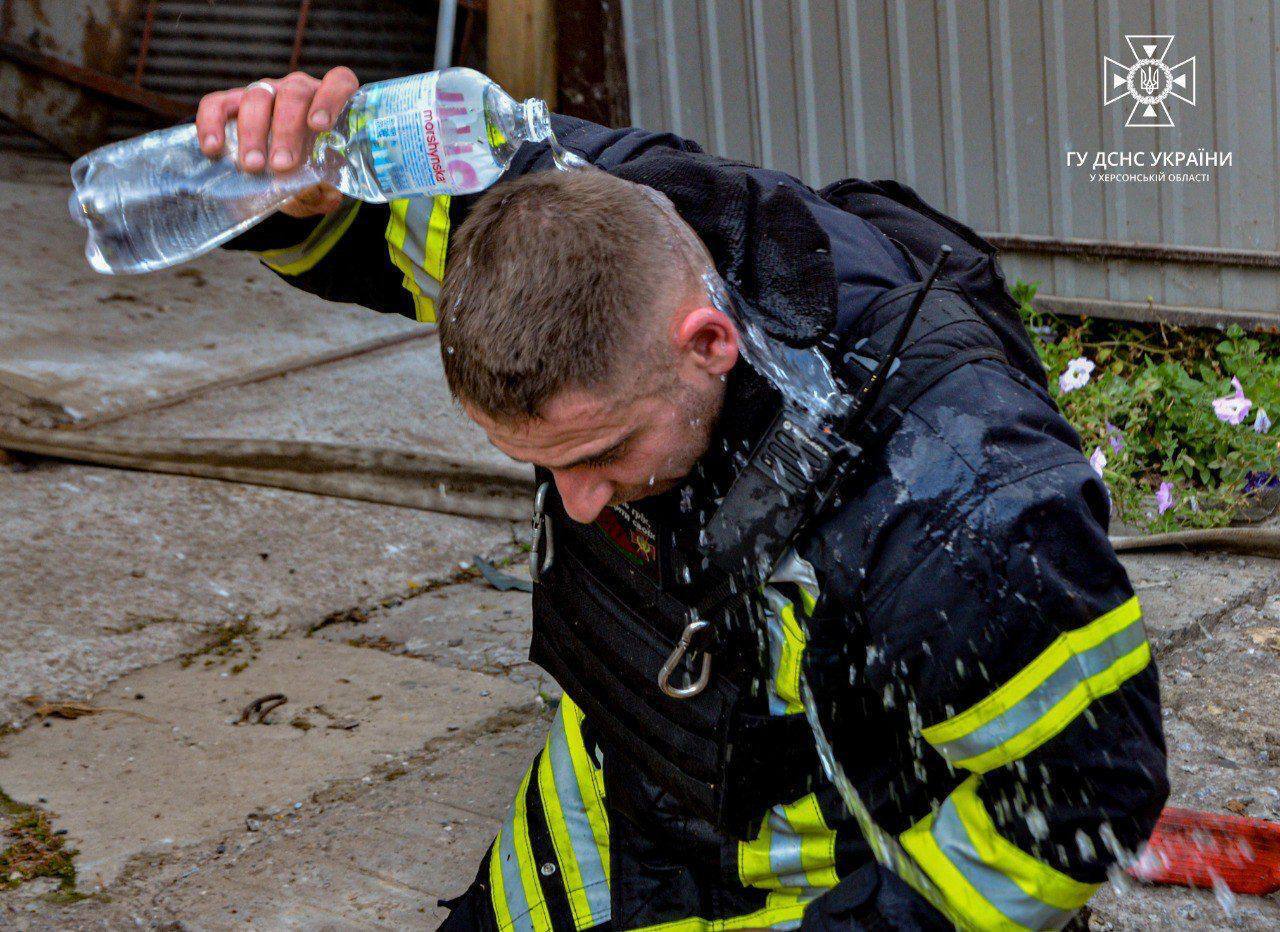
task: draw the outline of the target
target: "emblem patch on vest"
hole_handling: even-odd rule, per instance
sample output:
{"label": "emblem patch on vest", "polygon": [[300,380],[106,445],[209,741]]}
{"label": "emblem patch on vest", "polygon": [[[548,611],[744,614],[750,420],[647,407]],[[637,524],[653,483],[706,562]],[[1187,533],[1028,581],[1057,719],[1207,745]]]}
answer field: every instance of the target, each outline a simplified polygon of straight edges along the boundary
{"label": "emblem patch on vest", "polygon": [[656,532],[648,517],[625,503],[605,508],[596,523],[608,541],[621,552],[630,564],[638,568],[658,582],[659,576],[658,545]]}

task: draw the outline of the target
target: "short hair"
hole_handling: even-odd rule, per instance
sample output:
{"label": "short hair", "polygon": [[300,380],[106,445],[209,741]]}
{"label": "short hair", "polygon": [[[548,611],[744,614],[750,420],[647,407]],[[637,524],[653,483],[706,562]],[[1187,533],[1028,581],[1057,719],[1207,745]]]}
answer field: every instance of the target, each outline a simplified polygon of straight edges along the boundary
{"label": "short hair", "polygon": [[497,421],[537,417],[547,402],[564,390],[618,390],[640,374],[639,359],[657,359],[663,298],[683,297],[698,279],[687,237],[706,250],[665,200],[654,191],[594,169],[536,172],[501,183],[482,195],[451,239],[441,297],[439,330],[445,376],[454,397]]}

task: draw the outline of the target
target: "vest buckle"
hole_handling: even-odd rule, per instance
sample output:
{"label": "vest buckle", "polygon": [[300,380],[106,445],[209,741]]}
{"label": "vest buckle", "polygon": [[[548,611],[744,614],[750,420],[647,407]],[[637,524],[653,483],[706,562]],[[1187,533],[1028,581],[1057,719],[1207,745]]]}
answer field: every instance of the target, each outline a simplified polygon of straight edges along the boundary
{"label": "vest buckle", "polygon": [[670,681],[677,667],[689,652],[694,639],[703,631],[710,626],[709,622],[694,617],[685,628],[677,645],[659,671],[657,682],[662,692],[673,698],[683,700],[695,697],[703,692],[709,683],[712,661],[711,653],[702,650],[702,661],[699,675],[696,680],[682,687],[673,686]]}
{"label": "vest buckle", "polygon": [[533,538],[529,561],[531,579],[535,584],[539,581],[542,574],[550,569],[554,562],[554,536],[552,524],[546,517],[545,505],[550,485],[550,481],[541,483],[535,494],[534,515],[532,520]]}

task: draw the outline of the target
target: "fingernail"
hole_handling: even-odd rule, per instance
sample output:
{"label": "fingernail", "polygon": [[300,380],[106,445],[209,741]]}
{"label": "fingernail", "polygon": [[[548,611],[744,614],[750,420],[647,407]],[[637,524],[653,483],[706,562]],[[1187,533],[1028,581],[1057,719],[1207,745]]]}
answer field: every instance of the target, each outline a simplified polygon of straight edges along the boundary
{"label": "fingernail", "polygon": [[315,112],[312,117],[313,124],[317,127],[324,127],[328,125],[329,119],[329,114],[325,111],[321,110]]}
{"label": "fingernail", "polygon": [[265,162],[264,156],[262,152],[257,150],[252,150],[245,154],[244,159],[244,166],[250,169],[258,169],[264,166]]}
{"label": "fingernail", "polygon": [[286,168],[291,162],[291,154],[286,150],[281,149],[274,152],[272,156],[272,166],[277,169]]}
{"label": "fingernail", "polygon": [[204,145],[207,150],[216,150],[219,141],[217,136],[214,134],[209,134],[204,139]]}

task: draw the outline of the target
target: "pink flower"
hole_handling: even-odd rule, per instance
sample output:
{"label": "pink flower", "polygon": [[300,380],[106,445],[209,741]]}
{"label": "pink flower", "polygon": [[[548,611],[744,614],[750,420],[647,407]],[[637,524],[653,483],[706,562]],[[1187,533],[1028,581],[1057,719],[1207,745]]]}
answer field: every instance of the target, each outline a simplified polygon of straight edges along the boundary
{"label": "pink flower", "polygon": [[1216,399],[1212,402],[1215,414],[1222,422],[1234,425],[1239,425],[1244,421],[1252,406],[1252,401],[1246,397],[1238,378],[1232,377],[1232,385],[1234,389],[1233,394]]}
{"label": "pink flower", "polygon": [[1102,478],[1103,472],[1108,462],[1107,458],[1100,449],[1096,447],[1089,459],[1089,463],[1096,473]]}
{"label": "pink flower", "polygon": [[1163,514],[1174,506],[1173,487],[1169,482],[1166,481],[1161,483],[1155,495],[1155,503],[1159,514]]}
{"label": "pink flower", "polygon": [[1095,368],[1095,363],[1084,357],[1078,357],[1069,361],[1066,368],[1059,378],[1059,387],[1061,392],[1065,394],[1083,387],[1090,381],[1091,374]]}

